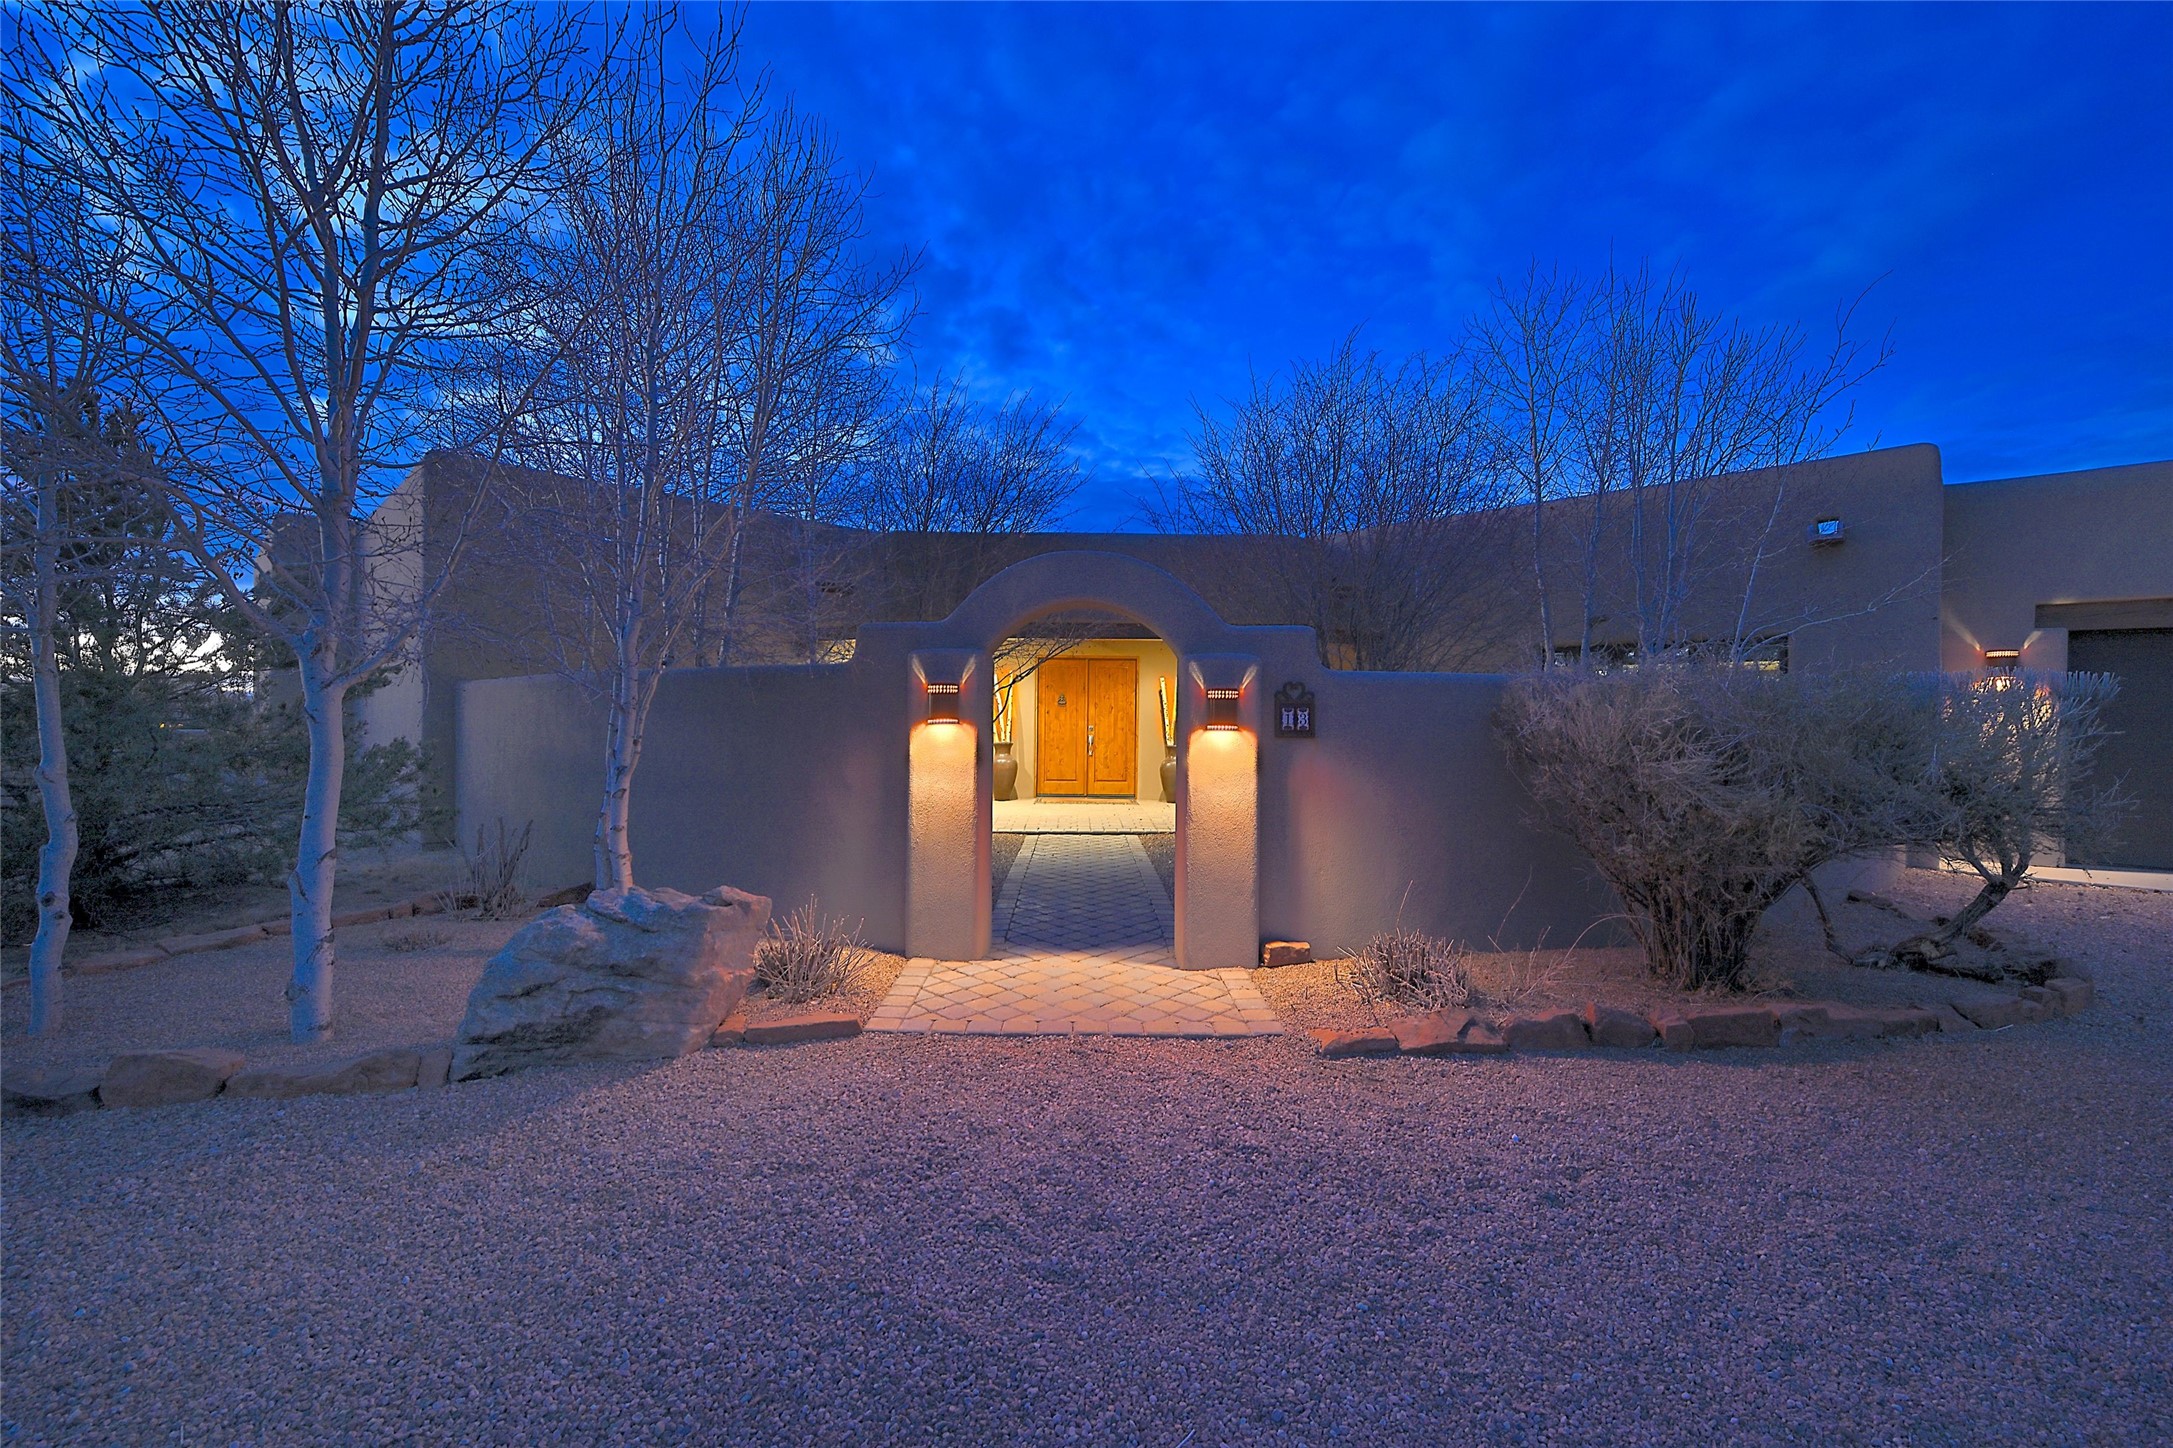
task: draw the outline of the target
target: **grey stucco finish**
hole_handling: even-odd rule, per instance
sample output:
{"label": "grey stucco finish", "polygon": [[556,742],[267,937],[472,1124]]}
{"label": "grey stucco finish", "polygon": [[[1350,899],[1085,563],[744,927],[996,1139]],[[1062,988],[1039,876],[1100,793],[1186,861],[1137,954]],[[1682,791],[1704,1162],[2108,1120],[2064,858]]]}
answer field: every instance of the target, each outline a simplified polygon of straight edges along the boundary
{"label": "grey stucco finish", "polygon": [[[1194,732],[1205,682],[1246,680],[1245,715],[1258,750],[1254,906],[1202,858],[1197,879],[1214,881],[1215,898],[1197,900],[1199,925],[1214,921],[1215,951],[1253,957],[1259,936],[1309,939],[1330,950],[1355,945],[1395,920],[1463,940],[1564,944],[1612,909],[1571,846],[1532,824],[1529,799],[1507,769],[1491,723],[1503,680],[1487,676],[1333,673],[1320,667],[1309,629],[1228,627],[1177,579],[1133,558],[1080,552],[1037,557],[1000,574],[944,622],[866,628],[850,665],[671,671],[659,685],[631,803],[636,876],[644,882],[697,893],[723,883],[772,897],[781,913],[807,901],[862,927],[872,945],[907,947],[909,739],[922,714],[915,659],[983,660],[961,703],[969,721],[987,713],[986,649],[1035,614],[1090,604],[1126,612],[1170,642],[1193,685],[1179,690],[1179,738]],[[523,677],[462,684],[458,712],[458,800],[463,840],[496,819],[536,824],[527,877],[548,888],[587,878],[604,751],[601,711],[578,687],[553,677]],[[981,846],[923,866],[959,872],[957,897],[985,914],[990,753],[984,728],[974,758]],[[1290,678],[1316,690],[1323,724],[1314,740],[1280,740],[1265,726],[1263,700]],[[964,922],[964,939],[985,938],[986,919]],[[1220,939],[1251,919],[1239,945]]]}

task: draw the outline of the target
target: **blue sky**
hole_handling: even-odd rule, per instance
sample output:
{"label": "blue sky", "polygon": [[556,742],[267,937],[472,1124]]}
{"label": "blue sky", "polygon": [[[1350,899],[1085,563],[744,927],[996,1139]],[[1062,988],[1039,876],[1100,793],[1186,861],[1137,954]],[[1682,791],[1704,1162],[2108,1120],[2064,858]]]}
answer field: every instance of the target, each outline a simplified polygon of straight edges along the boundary
{"label": "blue sky", "polygon": [[1194,398],[1211,405],[1245,390],[1248,373],[1322,355],[1353,326],[1390,353],[1452,345],[1493,279],[1536,261],[1590,271],[1615,257],[1681,267],[1707,299],[1758,321],[1827,322],[1837,302],[1878,281],[1867,315],[1893,332],[1895,360],[1863,393],[1849,447],[1935,441],[1951,482],[2173,457],[2173,6],[2125,6],[856,6],[758,5],[747,18],[747,58],[832,128],[845,161],[871,178],[871,235],[924,250],[916,349],[924,367],[962,370],[986,396],[1026,389],[1065,401],[1095,475],[1073,521],[1084,528],[1131,525],[1138,482],[1184,465]]}

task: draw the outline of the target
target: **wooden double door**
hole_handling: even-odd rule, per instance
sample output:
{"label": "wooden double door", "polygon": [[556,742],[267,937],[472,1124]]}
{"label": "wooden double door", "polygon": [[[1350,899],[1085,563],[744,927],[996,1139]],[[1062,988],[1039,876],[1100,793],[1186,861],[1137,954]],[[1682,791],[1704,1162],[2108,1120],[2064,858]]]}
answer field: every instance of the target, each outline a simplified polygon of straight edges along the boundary
{"label": "wooden double door", "polygon": [[1036,791],[1037,795],[1104,796],[1136,796],[1138,789],[1137,732],[1138,660],[1130,658],[1077,658],[1050,660],[1037,670],[1038,717]]}

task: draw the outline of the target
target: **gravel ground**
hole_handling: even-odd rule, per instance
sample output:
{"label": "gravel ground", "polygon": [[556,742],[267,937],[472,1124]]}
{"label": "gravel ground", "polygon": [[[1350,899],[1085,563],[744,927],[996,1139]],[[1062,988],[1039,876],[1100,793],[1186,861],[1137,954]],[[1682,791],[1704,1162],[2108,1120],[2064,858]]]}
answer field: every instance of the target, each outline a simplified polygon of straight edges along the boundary
{"label": "gravel ground", "polygon": [[2173,1438],[2167,1206],[2173,1171],[2168,985],[2173,896],[2045,888],[2009,906],[2046,940],[2093,959],[2103,998],[2079,1019],[1964,1037],[1694,1055],[1321,1062],[1292,1037],[1241,1042],[874,1037],[777,1050],[710,1051],[656,1068],[545,1071],[426,1094],[112,1112],[5,1124],[5,1439],[21,1443],[1516,1443],[2161,1443]]}
{"label": "gravel ground", "polygon": [[494,922],[440,915],[345,927],[336,932],[334,1039],[318,1046],[294,1046],[288,1039],[288,1007],[283,993],[292,968],[291,940],[282,937],[229,949],[173,957],[150,966],[114,974],[64,978],[61,1032],[43,1040],[26,1036],[28,991],[8,990],[4,1002],[5,1046],[10,1059],[36,1064],[96,1064],[123,1050],[223,1044],[241,1050],[253,1065],[338,1057],[377,1047],[450,1041],[487,960],[525,920]]}

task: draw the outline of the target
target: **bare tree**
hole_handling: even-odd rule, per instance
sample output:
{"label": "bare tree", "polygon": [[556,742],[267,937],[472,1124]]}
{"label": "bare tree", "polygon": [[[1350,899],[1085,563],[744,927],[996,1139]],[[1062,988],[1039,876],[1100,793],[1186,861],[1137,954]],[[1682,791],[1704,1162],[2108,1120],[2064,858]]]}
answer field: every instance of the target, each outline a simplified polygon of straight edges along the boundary
{"label": "bare tree", "polygon": [[1504,498],[1493,432],[1486,425],[1484,394],[1461,355],[1438,359],[1418,354],[1391,368],[1374,352],[1359,352],[1355,332],[1324,363],[1295,365],[1286,384],[1260,379],[1226,422],[1201,407],[1193,441],[1197,470],[1165,489],[1149,515],[1162,530],[1243,538],[1256,613],[1314,627],[1324,662],[1332,667],[1403,670],[1453,666],[1474,641],[1444,627],[1453,614],[1483,615],[1487,581],[1477,565],[1494,547],[1493,510]]}
{"label": "bare tree", "polygon": [[332,1028],[332,920],[346,697],[407,649],[461,552],[465,519],[443,520],[445,547],[422,552],[420,508],[384,510],[402,468],[433,444],[474,447],[493,432],[499,379],[477,372],[475,343],[506,319],[512,298],[490,256],[511,225],[541,202],[550,181],[544,157],[577,106],[580,17],[483,0],[329,5],[115,7],[64,0],[27,25],[9,59],[11,88],[23,99],[8,122],[36,164],[64,177],[132,250],[125,293],[78,298],[121,332],[142,361],[180,385],[144,400],[190,472],[155,480],[183,542],[255,628],[293,650],[310,746],[310,770],[290,887],[294,965],[287,992],[295,1040],[317,1040]]}
{"label": "bare tree", "polygon": [[[1538,602],[1538,658],[1549,660],[1555,639],[1551,591],[1546,573],[1548,504],[1571,494],[1575,485],[1569,477],[1581,410],[1578,388],[1586,382],[1581,364],[1586,343],[1584,286],[1574,278],[1540,271],[1535,262],[1517,289],[1498,279],[1493,289],[1493,307],[1475,326],[1479,376],[1488,393],[1502,441],[1501,458],[1530,502],[1533,582]],[[1593,584],[1587,567],[1585,636],[1589,644]],[[1597,525],[1586,559],[1596,562]],[[1604,489],[1594,489],[1595,515],[1603,503]]]}
{"label": "bare tree", "polygon": [[602,699],[608,717],[594,852],[595,888],[631,888],[630,799],[648,714],[662,671],[675,663],[713,660],[729,650],[743,546],[753,510],[796,480],[795,469],[827,466],[825,424],[857,428],[858,410],[840,399],[865,387],[895,340],[904,267],[869,267],[856,256],[861,190],[836,168],[821,136],[788,113],[763,119],[759,96],[736,83],[737,35],[698,44],[683,75],[668,60],[674,19],[651,11],[615,34],[604,89],[578,128],[552,146],[552,160],[568,179],[561,200],[531,228],[518,268],[540,282],[531,335],[560,360],[512,449],[524,468],[503,478],[513,500],[514,545],[534,563],[538,633],[549,664]]}
{"label": "bare tree", "polygon": [[1078,424],[1064,420],[1060,404],[1044,404],[1023,393],[993,405],[974,402],[960,376],[909,384],[864,463],[864,523],[874,530],[897,535],[893,545],[906,551],[890,571],[891,605],[912,618],[942,618],[988,575],[1015,559],[1019,537],[1050,529],[1061,521],[1085,477],[1072,449]]}
{"label": "bare tree", "polygon": [[19,134],[8,167],[0,230],[0,395],[6,411],[0,417],[0,514],[0,584],[11,628],[23,633],[32,684],[39,754],[35,773],[47,837],[38,859],[37,928],[30,952],[30,1031],[38,1036],[57,1030],[61,1019],[61,965],[72,921],[71,882],[79,845],[79,825],[70,780],[57,643],[66,592],[87,585],[111,557],[109,532],[117,519],[155,511],[138,482],[136,422],[126,408],[104,410],[100,389],[126,372],[129,342],[106,309],[125,283],[126,240],[93,225],[80,194],[56,175],[30,166]]}
{"label": "bare tree", "polygon": [[[1556,582],[1547,573],[1546,515],[1574,497],[1584,504],[1577,572],[1580,653],[1589,653],[1605,613],[1622,606],[1634,617],[1637,651],[1650,656],[1691,642],[1690,600],[1701,587],[1725,586],[1737,601],[1729,645],[1740,655],[1772,631],[1755,602],[1760,570],[1779,545],[1775,529],[1786,498],[1786,474],[1773,473],[1769,490],[1744,489],[1731,475],[1786,466],[1828,453],[1853,421],[1849,395],[1891,355],[1887,342],[1868,343],[1852,333],[1861,298],[1837,311],[1832,338],[1818,350],[1800,325],[1757,327],[1709,309],[1679,273],[1657,278],[1646,265],[1630,272],[1612,269],[1591,284],[1532,271],[1519,289],[1498,283],[1493,308],[1477,325],[1496,423],[1533,511],[1534,574],[1544,659],[1558,646]],[[1626,595],[1618,605],[1607,600],[1610,587]]]}

